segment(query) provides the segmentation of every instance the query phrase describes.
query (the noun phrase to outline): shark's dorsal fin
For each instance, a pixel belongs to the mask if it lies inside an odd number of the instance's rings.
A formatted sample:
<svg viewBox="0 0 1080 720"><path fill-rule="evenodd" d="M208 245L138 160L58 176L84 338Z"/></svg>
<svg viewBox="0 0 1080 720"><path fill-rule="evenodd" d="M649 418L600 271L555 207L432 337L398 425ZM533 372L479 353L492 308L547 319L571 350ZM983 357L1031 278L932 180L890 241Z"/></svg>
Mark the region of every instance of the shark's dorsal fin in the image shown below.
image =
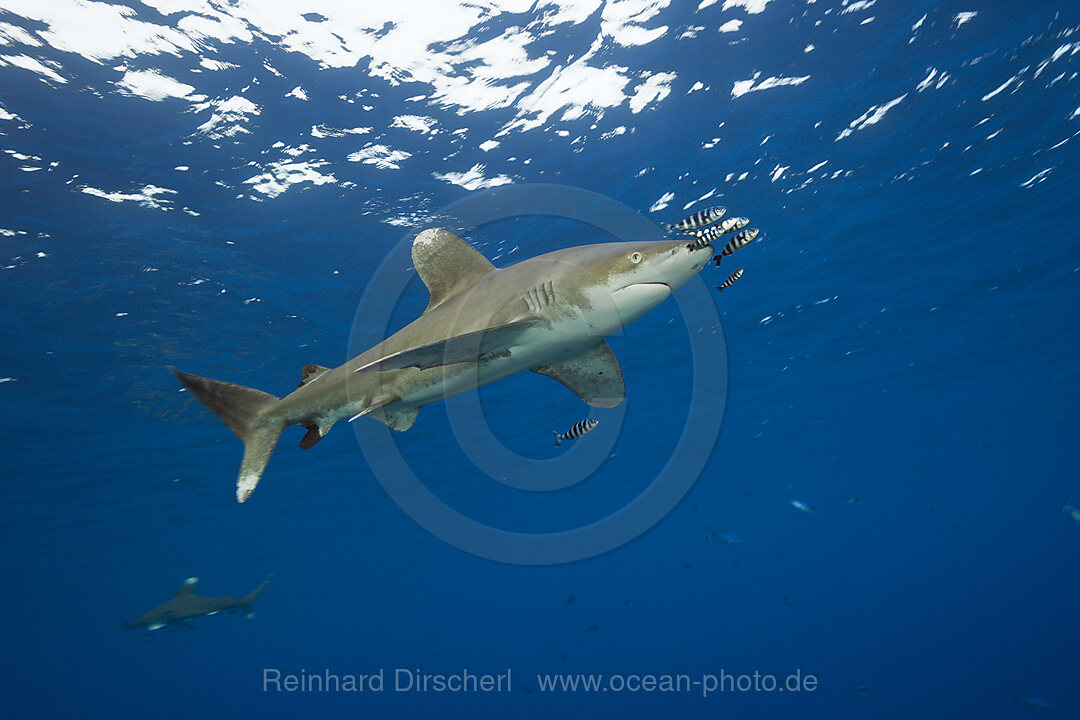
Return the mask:
<svg viewBox="0 0 1080 720"><path fill-rule="evenodd" d="M473 285L480 279L495 270L495 266L473 247L456 235L441 229L427 229L418 234L412 245L412 258L415 269L429 291L430 300L425 313Z"/></svg>
<svg viewBox="0 0 1080 720"><path fill-rule="evenodd" d="M176 598L189 597L194 595L196 585L198 582L198 577L191 577L186 579L176 594Z"/></svg>
<svg viewBox="0 0 1080 720"><path fill-rule="evenodd" d="M356 373L382 372L413 367L423 370L446 365L478 361L483 358L490 357L507 352L518 340L522 334L541 321L534 317L451 337L444 340L392 354L356 369Z"/></svg>
<svg viewBox="0 0 1080 720"><path fill-rule="evenodd" d="M329 370L329 368L315 364L308 364L302 370L302 379L299 385L300 387L314 380Z"/></svg>
<svg viewBox="0 0 1080 720"><path fill-rule="evenodd" d="M555 379L572 391L592 407L609 408L619 405L625 397L625 384L620 365L612 351L605 341L601 340L597 345L584 353L568 361L531 368L532 371Z"/></svg>

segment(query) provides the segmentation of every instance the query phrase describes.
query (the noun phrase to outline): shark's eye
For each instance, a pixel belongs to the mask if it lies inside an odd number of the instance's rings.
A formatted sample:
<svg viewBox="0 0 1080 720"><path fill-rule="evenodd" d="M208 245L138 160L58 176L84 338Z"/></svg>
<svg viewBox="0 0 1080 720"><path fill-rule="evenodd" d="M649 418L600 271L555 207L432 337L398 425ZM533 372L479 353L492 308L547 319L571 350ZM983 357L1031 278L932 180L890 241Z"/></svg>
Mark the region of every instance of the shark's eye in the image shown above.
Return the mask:
<svg viewBox="0 0 1080 720"><path fill-rule="evenodd" d="M630 261L634 264L638 264L642 261L643 257L641 253L636 251L631 253L629 257Z"/></svg>

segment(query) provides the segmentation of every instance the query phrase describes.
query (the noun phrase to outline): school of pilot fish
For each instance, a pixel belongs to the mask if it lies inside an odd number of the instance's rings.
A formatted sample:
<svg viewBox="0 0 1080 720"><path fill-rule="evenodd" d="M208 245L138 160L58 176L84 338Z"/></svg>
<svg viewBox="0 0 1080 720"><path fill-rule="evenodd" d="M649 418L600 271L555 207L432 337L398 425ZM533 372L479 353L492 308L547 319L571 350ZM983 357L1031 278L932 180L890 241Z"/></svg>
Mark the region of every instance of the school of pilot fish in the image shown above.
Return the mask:
<svg viewBox="0 0 1080 720"><path fill-rule="evenodd" d="M744 229L751 221L746 217L730 217L725 219L726 207L714 206L696 212L676 223L662 223L666 235L677 234L691 238L686 247L692 251L700 250L713 245L720 238L733 232L737 232L713 258L718 268L723 257L731 254L754 241L761 232L757 229ZM600 421L591 418L574 423L565 433L554 432L556 446L560 446L563 441L576 439L594 430ZM714 287L721 292L729 288L743 276L744 268L738 268L721 284ZM794 499L791 503L798 509L804 512L812 512L812 508ZM1072 508L1066 501L1066 507ZM1074 513L1073 518L1080 519Z"/></svg>
<svg viewBox="0 0 1080 720"><path fill-rule="evenodd" d="M761 232L757 229L743 229L751 222L746 217L731 217L724 219L726 208L721 206L713 206L695 213L676 223L662 223L667 234L675 233L693 238L686 246L691 251L699 250L712 245L720 238L730 233L738 231L713 258L718 268L723 257L731 254L754 241ZM744 270L740 268L731 273L721 285L716 286L717 291L722 291L732 286L743 274Z"/></svg>

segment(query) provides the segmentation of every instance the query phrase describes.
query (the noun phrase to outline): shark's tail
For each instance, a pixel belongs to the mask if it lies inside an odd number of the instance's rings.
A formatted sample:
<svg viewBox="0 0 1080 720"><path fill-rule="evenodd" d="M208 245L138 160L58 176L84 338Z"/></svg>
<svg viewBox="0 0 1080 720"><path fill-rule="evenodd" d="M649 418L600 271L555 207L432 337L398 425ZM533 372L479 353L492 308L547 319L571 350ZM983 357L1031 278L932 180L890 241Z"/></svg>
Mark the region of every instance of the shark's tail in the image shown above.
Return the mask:
<svg viewBox="0 0 1080 720"><path fill-rule="evenodd" d="M253 603L256 599L269 583L272 576L272 572L257 588L241 600L241 609L247 619L254 619Z"/></svg>
<svg viewBox="0 0 1080 720"><path fill-rule="evenodd" d="M273 417L270 411L279 398L255 389L184 373L171 367L169 369L189 392L220 418L244 443L244 454L237 482L237 499L241 504L248 499L257 485L279 437L285 426L284 422Z"/></svg>

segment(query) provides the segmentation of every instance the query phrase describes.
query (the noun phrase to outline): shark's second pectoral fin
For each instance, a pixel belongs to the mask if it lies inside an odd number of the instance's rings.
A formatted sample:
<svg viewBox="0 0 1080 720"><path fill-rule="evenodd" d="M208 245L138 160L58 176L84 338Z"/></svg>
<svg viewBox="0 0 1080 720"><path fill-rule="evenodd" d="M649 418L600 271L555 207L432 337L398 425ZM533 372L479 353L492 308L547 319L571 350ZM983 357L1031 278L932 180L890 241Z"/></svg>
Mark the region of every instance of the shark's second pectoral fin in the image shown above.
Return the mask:
<svg viewBox="0 0 1080 720"><path fill-rule="evenodd" d="M446 365L479 361L508 351L520 338L523 333L532 328L540 321L533 317L522 320L495 326L481 330L453 336L447 339L392 354L356 369L355 373L366 373L405 369L411 367L425 370Z"/></svg>
<svg viewBox="0 0 1080 720"><path fill-rule="evenodd" d="M559 363L535 367L532 371L555 379L572 391L592 407L609 408L619 405L625 397L625 384L620 365L614 354L605 341L601 340L596 346L570 360Z"/></svg>

